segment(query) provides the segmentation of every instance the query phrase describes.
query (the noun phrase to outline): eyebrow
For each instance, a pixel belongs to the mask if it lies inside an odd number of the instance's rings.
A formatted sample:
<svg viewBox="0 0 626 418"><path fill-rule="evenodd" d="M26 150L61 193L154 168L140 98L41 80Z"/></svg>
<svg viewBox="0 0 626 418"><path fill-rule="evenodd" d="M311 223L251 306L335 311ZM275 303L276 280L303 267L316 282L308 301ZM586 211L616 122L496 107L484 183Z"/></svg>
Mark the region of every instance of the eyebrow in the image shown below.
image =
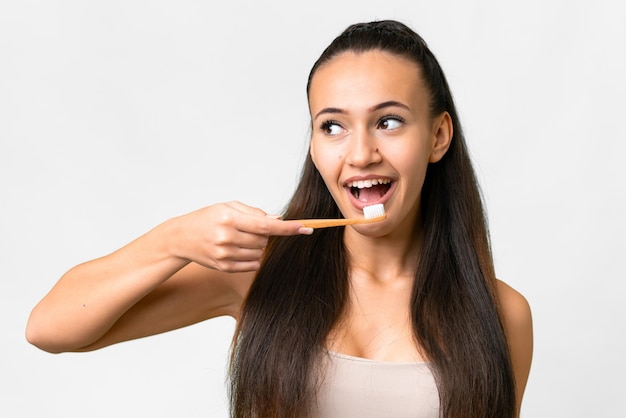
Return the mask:
<svg viewBox="0 0 626 418"><path fill-rule="evenodd" d="M383 109L389 107L400 107L405 109L409 111L411 110L408 106L400 102L391 100L390 101L386 101L371 107L367 111L375 111ZM333 107L329 107L321 110L315 115L314 120L316 120L320 115L325 114L348 114L345 110L338 108Z"/></svg>

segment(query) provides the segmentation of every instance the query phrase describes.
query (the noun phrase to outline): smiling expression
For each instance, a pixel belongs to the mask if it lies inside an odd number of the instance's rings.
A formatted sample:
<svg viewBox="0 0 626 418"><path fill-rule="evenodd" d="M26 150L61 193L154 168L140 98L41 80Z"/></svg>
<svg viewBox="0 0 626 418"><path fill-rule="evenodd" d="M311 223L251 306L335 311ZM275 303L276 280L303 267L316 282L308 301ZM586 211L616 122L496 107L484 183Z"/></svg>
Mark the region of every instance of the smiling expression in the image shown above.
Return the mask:
<svg viewBox="0 0 626 418"><path fill-rule="evenodd" d="M374 50L361 53L346 52L337 56L318 68L312 79L309 94L309 103L312 120L311 157L344 217L362 217L362 207L383 202L388 217L386 221L357 227L361 231L379 234L388 233L399 227L412 229L416 221L420 203L420 195L428 164L439 160L447 149L453 131L447 112L432 118L429 106L429 94L420 75L421 71L417 64L398 56L386 52Z"/></svg>

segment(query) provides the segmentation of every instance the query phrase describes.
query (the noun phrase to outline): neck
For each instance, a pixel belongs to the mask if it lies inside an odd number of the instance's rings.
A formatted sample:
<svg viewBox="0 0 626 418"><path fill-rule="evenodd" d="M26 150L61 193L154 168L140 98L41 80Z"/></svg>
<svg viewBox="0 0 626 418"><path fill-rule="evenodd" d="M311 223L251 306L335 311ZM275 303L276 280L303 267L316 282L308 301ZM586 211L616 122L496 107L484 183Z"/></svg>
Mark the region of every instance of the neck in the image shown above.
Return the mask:
<svg viewBox="0 0 626 418"><path fill-rule="evenodd" d="M351 270L365 275L375 281L388 282L398 279L413 278L417 267L419 248L421 240L421 229L416 240L414 231L410 229L405 232L396 232L390 235L381 237L371 237L361 234L354 228L347 227L344 233L344 240L349 256Z"/></svg>

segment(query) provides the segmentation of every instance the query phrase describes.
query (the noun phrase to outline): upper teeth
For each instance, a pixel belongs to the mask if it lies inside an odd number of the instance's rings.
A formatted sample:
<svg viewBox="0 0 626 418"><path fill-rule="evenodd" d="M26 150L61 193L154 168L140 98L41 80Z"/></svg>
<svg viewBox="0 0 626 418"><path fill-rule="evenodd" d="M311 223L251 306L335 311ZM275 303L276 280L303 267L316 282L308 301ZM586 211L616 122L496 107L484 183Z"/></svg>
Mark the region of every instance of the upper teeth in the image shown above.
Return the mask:
<svg viewBox="0 0 626 418"><path fill-rule="evenodd" d="M369 188L375 185L380 184L387 184L391 182L391 180L389 179L385 179L381 178L379 179L356 180L348 183L347 182L347 186L351 187L355 187L361 189L365 188Z"/></svg>

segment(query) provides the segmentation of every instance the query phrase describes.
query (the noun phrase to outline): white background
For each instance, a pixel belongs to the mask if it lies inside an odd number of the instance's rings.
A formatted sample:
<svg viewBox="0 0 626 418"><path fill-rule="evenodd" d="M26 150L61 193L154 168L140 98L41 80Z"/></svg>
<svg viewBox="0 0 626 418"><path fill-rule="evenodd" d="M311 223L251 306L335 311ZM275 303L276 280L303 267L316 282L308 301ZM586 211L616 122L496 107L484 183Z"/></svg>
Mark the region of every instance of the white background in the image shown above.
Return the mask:
<svg viewBox="0 0 626 418"><path fill-rule="evenodd" d="M626 29L619 2L599 1L465 1L317 1L308 3L235 1L2 1L0 5L0 351L0 417L226 417L225 371L233 321L222 318L177 331L84 354L49 355L27 344L23 335L29 311L66 270L80 262L109 253L166 219L213 203L236 199L274 213L282 209L293 190L307 145L308 121L305 88L307 72L324 47L351 22L388 18L401 19L423 35L443 65L456 98L487 203L498 276L526 295L533 308L536 344L534 361L524 403L523 417L623 417L625 331L624 274L624 142Z"/></svg>

